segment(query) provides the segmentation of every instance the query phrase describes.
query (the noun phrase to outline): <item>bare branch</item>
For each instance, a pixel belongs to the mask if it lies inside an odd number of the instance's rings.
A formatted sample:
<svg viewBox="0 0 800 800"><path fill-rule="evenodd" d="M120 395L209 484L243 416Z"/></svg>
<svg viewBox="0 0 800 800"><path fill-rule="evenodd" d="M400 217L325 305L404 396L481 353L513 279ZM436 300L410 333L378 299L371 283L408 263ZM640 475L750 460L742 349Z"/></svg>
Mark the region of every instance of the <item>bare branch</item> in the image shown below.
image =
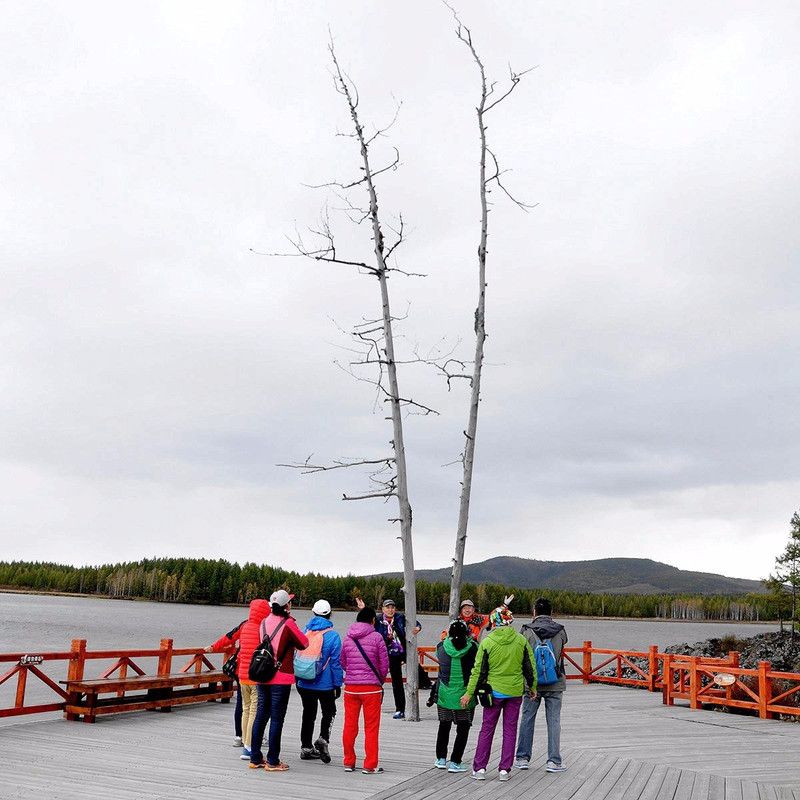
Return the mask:
<svg viewBox="0 0 800 800"><path fill-rule="evenodd" d="M522 77L537 68L538 65L516 73L509 67L510 79L511 83L509 87L500 97L495 100L484 109L484 114L488 112L508 97L514 90L521 80Z"/></svg>
<svg viewBox="0 0 800 800"><path fill-rule="evenodd" d="M501 175L511 170L503 170L501 171L498 160L494 152L487 146L486 151L490 154L495 166L495 173L484 181L487 186L494 181L497 185L515 205L525 212L536 207L539 203L533 204L527 204L515 198L501 181Z"/></svg>
<svg viewBox="0 0 800 800"><path fill-rule="evenodd" d="M392 457L387 457L379 459L341 460L335 460L330 464L314 464L310 462L311 456L301 463L285 464L276 464L278 467L301 470L301 474L311 474L345 468L361 466L372 466L380 464L387 467L396 460Z"/></svg>
<svg viewBox="0 0 800 800"><path fill-rule="evenodd" d="M363 500L367 499L396 497L397 493L394 491L389 491L385 492L368 493L361 495L351 495L343 494L342 500L347 501Z"/></svg>

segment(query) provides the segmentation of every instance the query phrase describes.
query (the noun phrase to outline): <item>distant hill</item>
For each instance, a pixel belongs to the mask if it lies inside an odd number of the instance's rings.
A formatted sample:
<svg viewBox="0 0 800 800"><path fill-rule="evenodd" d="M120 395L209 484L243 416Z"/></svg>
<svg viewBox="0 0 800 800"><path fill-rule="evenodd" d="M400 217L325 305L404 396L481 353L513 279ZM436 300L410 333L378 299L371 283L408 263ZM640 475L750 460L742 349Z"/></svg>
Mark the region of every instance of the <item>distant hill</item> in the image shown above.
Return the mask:
<svg viewBox="0 0 800 800"><path fill-rule="evenodd" d="M475 584L490 583L526 588L556 589L583 592L600 592L618 594L740 594L765 591L761 581L727 577L717 574L682 570L669 565L648 559L632 558L611 558L569 562L545 561L508 556L499 556L477 563L464 565L464 581ZM417 577L427 581L450 581L450 568L416 570ZM401 577L402 573L384 573L388 577Z"/></svg>

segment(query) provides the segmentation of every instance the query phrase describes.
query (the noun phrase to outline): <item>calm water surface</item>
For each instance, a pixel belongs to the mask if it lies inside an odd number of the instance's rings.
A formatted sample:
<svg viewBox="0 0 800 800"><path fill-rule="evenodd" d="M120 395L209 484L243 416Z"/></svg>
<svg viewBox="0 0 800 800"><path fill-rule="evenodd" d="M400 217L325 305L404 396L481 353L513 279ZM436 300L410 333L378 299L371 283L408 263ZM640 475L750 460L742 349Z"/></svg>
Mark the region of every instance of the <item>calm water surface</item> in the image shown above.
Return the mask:
<svg viewBox="0 0 800 800"><path fill-rule="evenodd" d="M92 597L61 597L0 593L0 652L27 652L68 650L72 638L86 638L89 650L113 648L157 648L160 638L173 638L175 647L206 646L247 617L246 608L205 606L112 600ZM749 636L777 629L776 625L708 622L564 619L570 642L576 645L591 639L595 646L619 649L646 650L651 643L662 647L684 641L693 642L727 634ZM435 644L446 622L443 616L419 615L423 628L419 642L424 645ZM354 611L335 611L332 620L341 634L356 617ZM301 628L310 617L310 610L297 609L294 613ZM525 618L518 617L517 629Z"/></svg>

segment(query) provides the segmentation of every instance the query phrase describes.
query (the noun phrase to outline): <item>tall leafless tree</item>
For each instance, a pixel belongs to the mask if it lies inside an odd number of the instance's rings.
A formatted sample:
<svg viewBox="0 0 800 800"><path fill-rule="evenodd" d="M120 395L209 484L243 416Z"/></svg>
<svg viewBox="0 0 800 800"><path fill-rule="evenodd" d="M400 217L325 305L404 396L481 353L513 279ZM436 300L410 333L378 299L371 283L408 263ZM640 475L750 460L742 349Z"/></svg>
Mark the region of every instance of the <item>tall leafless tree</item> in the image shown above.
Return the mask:
<svg viewBox="0 0 800 800"><path fill-rule="evenodd" d="M373 257L370 261L344 257L338 252L327 212L323 216L320 226L312 231L316 245L307 245L299 234L291 241L295 255L358 268L359 272L377 279L380 293L381 313L379 317L362 321L351 332L359 358L344 367L356 379L373 383L380 401L388 403L392 428L391 455L374 458L340 460L329 464L315 464L309 459L302 463L280 465L297 468L307 473L360 466L371 468L369 492L342 496L345 501L375 498L397 498L398 515L390 520L399 523L404 577L405 612L410 622L407 640L407 720L419 721L417 640L414 626L417 616L416 588L412 536L412 509L409 496L403 422L404 412L427 414L435 412L430 408L400 393L397 368L399 362L396 357L393 324L398 318L392 315L388 282L390 273L415 274L390 265L390 258L402 243L404 233L402 217L393 232L393 242L388 244L384 236L376 186L376 177L397 168L399 161L398 152L384 167L374 168L370 156L370 147L386 128L367 134L359 116L359 97L355 85L341 69L332 41L329 46L336 89L346 102L353 127L352 137L359 146L361 161L361 177L349 182L335 181L317 186L331 188L345 204L345 213L354 222L368 224L371 231ZM366 205L351 201L350 191L359 189L366 192ZM377 378L366 378L357 370L365 366L377 371ZM425 362L424 358L416 355L405 363Z"/></svg>
<svg viewBox="0 0 800 800"><path fill-rule="evenodd" d="M468 376L471 388L469 409L464 448L461 458L463 470L455 549L453 560L449 609L450 619L458 615L469 516L479 408L486 333L486 274L489 202L489 195L493 186L502 190L512 202L525 212L532 207L515 199L502 182L502 172L497 158L487 143L486 116L512 93L528 70L517 73L509 68L509 83L501 91L496 81L488 82L484 65L476 50L470 29L464 26L455 10L447 4L456 20L456 36L469 50L480 74L480 91L479 102L476 108L480 147L478 187L481 211L478 251L478 296L474 319L474 331L476 337L472 376ZM451 377L466 377L454 373Z"/></svg>

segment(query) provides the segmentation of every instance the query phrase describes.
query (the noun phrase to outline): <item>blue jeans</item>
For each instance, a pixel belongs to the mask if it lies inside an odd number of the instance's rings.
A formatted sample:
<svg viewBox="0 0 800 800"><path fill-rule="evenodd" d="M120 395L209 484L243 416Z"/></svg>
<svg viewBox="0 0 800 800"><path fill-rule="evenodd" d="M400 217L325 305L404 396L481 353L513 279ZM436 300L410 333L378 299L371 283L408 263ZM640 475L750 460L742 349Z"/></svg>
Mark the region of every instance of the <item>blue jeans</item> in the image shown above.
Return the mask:
<svg viewBox="0 0 800 800"><path fill-rule="evenodd" d="M552 761L556 764L561 765L560 742L560 721L563 692L558 692L543 694L538 694L535 699L531 699L526 696L523 702L516 754L517 759L530 761L532 753L533 744L535 719L542 700L544 700L548 743L548 761Z"/></svg>
<svg viewBox="0 0 800 800"><path fill-rule="evenodd" d="M275 766L280 763L280 752L282 731L291 691L291 685L270 684L257 684L258 700L256 715L253 725L251 741L251 764L261 764L264 760L262 746L266 725L269 720L268 748L266 759L270 765Z"/></svg>

